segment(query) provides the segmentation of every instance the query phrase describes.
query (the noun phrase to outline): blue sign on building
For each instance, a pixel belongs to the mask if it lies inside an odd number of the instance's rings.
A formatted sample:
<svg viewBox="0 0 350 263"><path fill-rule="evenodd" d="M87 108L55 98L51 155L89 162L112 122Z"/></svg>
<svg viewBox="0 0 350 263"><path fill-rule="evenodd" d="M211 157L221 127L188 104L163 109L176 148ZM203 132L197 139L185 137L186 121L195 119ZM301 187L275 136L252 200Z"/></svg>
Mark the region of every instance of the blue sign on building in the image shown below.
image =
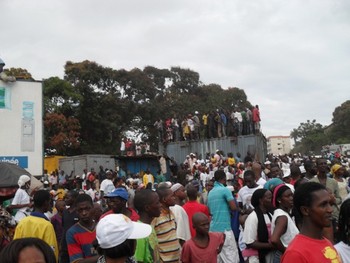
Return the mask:
<svg viewBox="0 0 350 263"><path fill-rule="evenodd" d="M15 164L23 168L28 168L28 156L0 156L0 162L5 162Z"/></svg>

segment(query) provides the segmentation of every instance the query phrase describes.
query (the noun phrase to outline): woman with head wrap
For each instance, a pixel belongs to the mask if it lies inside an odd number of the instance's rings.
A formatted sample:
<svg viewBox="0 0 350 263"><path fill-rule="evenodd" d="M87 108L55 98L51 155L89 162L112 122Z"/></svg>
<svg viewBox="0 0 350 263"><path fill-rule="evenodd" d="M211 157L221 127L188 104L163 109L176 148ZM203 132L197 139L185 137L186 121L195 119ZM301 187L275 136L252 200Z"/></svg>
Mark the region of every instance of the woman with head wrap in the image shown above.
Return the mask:
<svg viewBox="0 0 350 263"><path fill-rule="evenodd" d="M254 211L250 213L245 222L245 226L243 236L243 242L247 245L247 249L243 250L241 254L245 257L248 257L248 263L268 263L272 262L273 258L273 245L269 241L272 215L269 212L272 207L271 201L272 197L272 193L266 189L257 189L253 194L251 199L251 203L254 208Z"/></svg>
<svg viewBox="0 0 350 263"><path fill-rule="evenodd" d="M274 254L274 262L280 262L281 255L283 254L289 244L292 240L299 232L298 228L297 228L295 223L290 214L293 206L293 194L291 190L287 185L282 184L275 187L273 193L272 204L276 209L274 212L272 219L272 231L271 242L274 246L276 250Z"/></svg>
<svg viewBox="0 0 350 263"><path fill-rule="evenodd" d="M331 173L333 174L333 177L337 182L339 189L339 194L343 201L344 200L345 200L348 194L347 185L348 185L347 181L343 176L345 171L344 167L339 164L334 164L331 169Z"/></svg>
<svg viewBox="0 0 350 263"><path fill-rule="evenodd" d="M0 253L5 246L9 244L12 239L13 235L11 229L13 230L15 227L15 223L12 217L9 212L8 212L4 209L0 207Z"/></svg>
<svg viewBox="0 0 350 263"><path fill-rule="evenodd" d="M19 188L17 190L11 204L8 208L11 209L18 209L15 215L15 219L17 223L23 218L29 215L32 205L29 194L27 192L30 187L31 178L27 175L22 175L19 177L18 184Z"/></svg>

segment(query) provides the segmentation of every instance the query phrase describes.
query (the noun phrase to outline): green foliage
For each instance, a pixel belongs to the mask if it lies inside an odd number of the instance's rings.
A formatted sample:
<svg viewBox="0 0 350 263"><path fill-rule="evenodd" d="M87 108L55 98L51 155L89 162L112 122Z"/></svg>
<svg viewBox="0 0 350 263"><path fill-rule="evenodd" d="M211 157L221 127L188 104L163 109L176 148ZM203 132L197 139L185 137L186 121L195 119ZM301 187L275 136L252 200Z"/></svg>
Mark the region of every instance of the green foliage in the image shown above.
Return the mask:
<svg viewBox="0 0 350 263"><path fill-rule="evenodd" d="M156 151L158 142L156 138L157 132L153 124L159 118L164 119L175 116L180 117L184 116L195 111L202 113L214 110L218 108L229 109L238 103L240 107L245 107L250 105L243 90L236 88L222 89L220 85L215 84L205 85L201 83L199 74L193 70L176 67L170 69L159 69L148 65L142 70L135 68L131 70L107 68L88 60L76 63L68 61L65 66L65 75L63 80L55 77L44 81L44 104L46 116L45 145L49 147L55 147L60 154L79 152L85 154L92 153L115 154L119 152L121 138L129 131L142 135L144 140L148 140L151 146L151 150ZM62 125L71 118L77 121L73 137L79 144L72 144L71 133ZM59 126L53 130L49 125Z"/></svg>
<svg viewBox="0 0 350 263"><path fill-rule="evenodd" d="M295 143L295 147L292 152L313 153L320 153L322 146L328 144L329 140L328 136L324 133L324 127L320 124L315 121L317 120L307 120L307 122L301 124L297 129L293 129L290 136L294 139Z"/></svg>
<svg viewBox="0 0 350 263"><path fill-rule="evenodd" d="M291 137L294 139L295 145L293 152L311 153L310 152L316 153L320 153L322 146L330 144L346 144L350 142L350 100L343 103L334 110L332 124L327 127L323 127L320 123L316 123L316 120L310 121L309 120L305 123L301 123L299 127L291 131Z"/></svg>
<svg viewBox="0 0 350 263"><path fill-rule="evenodd" d="M9 69L4 69L4 72L9 76L13 76L18 80L29 80L33 81L32 75L25 69L19 68L11 68Z"/></svg>
<svg viewBox="0 0 350 263"><path fill-rule="evenodd" d="M347 100L335 109L333 113L333 123L331 127L330 126L330 131L329 135L331 138L333 143L340 144L345 143L349 143L350 141L350 100Z"/></svg>
<svg viewBox="0 0 350 263"><path fill-rule="evenodd" d="M53 113L46 113L44 120L44 145L45 149L56 149L57 154L64 155L71 155L79 153L80 143L80 126L79 122L76 118L72 117L66 118L63 114Z"/></svg>

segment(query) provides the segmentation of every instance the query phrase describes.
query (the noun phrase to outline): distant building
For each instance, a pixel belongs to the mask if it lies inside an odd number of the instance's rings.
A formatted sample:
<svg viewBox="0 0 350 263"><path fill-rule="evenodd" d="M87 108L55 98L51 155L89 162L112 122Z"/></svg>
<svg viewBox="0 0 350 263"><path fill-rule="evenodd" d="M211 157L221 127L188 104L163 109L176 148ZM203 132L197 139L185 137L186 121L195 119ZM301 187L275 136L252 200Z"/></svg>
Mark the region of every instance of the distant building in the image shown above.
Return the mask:
<svg viewBox="0 0 350 263"><path fill-rule="evenodd" d="M277 154L275 155L282 154L289 154L291 150L291 138L288 136L271 136L267 138L267 149L268 153Z"/></svg>

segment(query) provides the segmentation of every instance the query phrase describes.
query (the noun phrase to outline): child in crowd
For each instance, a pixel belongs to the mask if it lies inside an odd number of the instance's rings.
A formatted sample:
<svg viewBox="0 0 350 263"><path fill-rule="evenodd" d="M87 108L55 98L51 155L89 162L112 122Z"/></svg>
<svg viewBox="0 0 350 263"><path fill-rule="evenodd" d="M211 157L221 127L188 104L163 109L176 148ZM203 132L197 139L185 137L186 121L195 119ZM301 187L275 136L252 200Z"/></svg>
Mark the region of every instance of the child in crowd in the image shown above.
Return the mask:
<svg viewBox="0 0 350 263"><path fill-rule="evenodd" d="M197 213L193 215L192 220L193 226L196 231L196 235L192 238L184 243L182 250L181 260L183 263L190 262L208 262L217 263L217 255L220 253L225 240L225 234L217 232L209 232L209 220L208 216L203 213Z"/></svg>

